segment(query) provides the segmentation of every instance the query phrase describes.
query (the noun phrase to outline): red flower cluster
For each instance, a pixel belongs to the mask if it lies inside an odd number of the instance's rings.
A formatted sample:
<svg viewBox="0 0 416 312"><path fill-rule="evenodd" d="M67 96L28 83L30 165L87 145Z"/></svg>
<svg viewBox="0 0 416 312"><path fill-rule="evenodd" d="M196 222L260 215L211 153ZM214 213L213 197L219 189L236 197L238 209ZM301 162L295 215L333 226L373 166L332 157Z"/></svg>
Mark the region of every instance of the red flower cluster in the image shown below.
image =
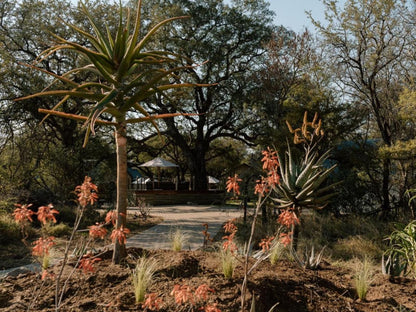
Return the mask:
<svg viewBox="0 0 416 312"><path fill-rule="evenodd" d="M33 243L34 246L32 250L32 255L36 256L43 257L46 255L49 255L49 250L54 244L55 246L54 237L52 236L45 238L40 238Z"/></svg>
<svg viewBox="0 0 416 312"><path fill-rule="evenodd" d="M208 300L208 296L209 292L214 292L214 290L210 288L205 284L200 285L193 294L193 289L187 285L180 285L176 284L172 290L171 295L175 297L176 304L180 305L188 303L195 305L195 301L204 301ZM221 312L216 306L218 305L215 303L199 309L199 310L209 312Z"/></svg>
<svg viewBox="0 0 416 312"><path fill-rule="evenodd" d="M287 209L280 213L278 220L278 224L279 223L283 225L288 228L291 228L292 226L293 225L300 224L299 218L297 216L295 212L291 209Z"/></svg>
<svg viewBox="0 0 416 312"><path fill-rule="evenodd" d="M270 149L270 147L268 147L267 150L265 150L262 152L263 156L262 160L263 164L262 169L268 172L272 171L276 171L279 166L278 158L277 156L277 152L274 150Z"/></svg>
<svg viewBox="0 0 416 312"><path fill-rule="evenodd" d="M75 192L77 195L80 206L85 207L89 204L92 205L98 200L98 194L97 196L98 189L96 185L91 182L91 178L87 176L86 176L82 185L78 186L75 188Z"/></svg>
<svg viewBox="0 0 416 312"><path fill-rule="evenodd" d="M261 179L256 181L257 182L254 193L259 195L263 197L267 193L269 192L271 188L279 184L280 182L280 177L278 173L279 163L277 153L277 151L273 150L269 147L262 152L263 156L262 160L263 164L262 169L267 173L267 177L261 177Z"/></svg>
<svg viewBox="0 0 416 312"><path fill-rule="evenodd" d="M27 209L33 205L31 204L25 204L23 205L19 204L15 204L15 206L18 207L14 210L13 215L15 219L16 222L21 223L26 222L24 221L28 220L31 222L33 222L31 215L35 214L33 210Z"/></svg>
<svg viewBox="0 0 416 312"><path fill-rule="evenodd" d="M54 208L52 204L50 204L46 206L42 206L38 208L37 217L40 222L44 224L49 223L47 222L52 221L54 223L56 223L56 219L54 215L59 213L56 209L52 209Z"/></svg>
<svg viewBox="0 0 416 312"><path fill-rule="evenodd" d="M293 232L288 232L290 233L281 233L279 237L280 237L280 241L284 246L288 246L292 241Z"/></svg>
<svg viewBox="0 0 416 312"><path fill-rule="evenodd" d="M82 259L81 259L79 263L78 268L84 270L82 271L86 274L90 272L94 272L94 263L103 260L100 258L95 258L90 254L86 254L88 255L84 255Z"/></svg>
<svg viewBox="0 0 416 312"><path fill-rule="evenodd" d="M55 215L60 213L54 208L52 204L46 206L42 206L38 208L38 212L36 213L28 208L32 206L32 204L24 205L19 204L15 204L16 208L13 213L13 215L16 221L17 222L22 224L27 220L33 223L32 215L36 214L39 221L44 224L49 223L47 222L51 221L55 223L57 222Z"/></svg>
<svg viewBox="0 0 416 312"><path fill-rule="evenodd" d="M275 237L273 236L269 237L269 236L261 240L261 243L260 241L259 245L262 249L263 252L268 251L270 248L270 246Z"/></svg>
<svg viewBox="0 0 416 312"><path fill-rule="evenodd" d="M93 238L99 238L104 239L104 238L107 234L107 229L103 227L103 224L97 224L95 225L89 226L89 235Z"/></svg>
<svg viewBox="0 0 416 312"><path fill-rule="evenodd" d="M239 184L237 184L243 180L237 177L239 176L236 174L235 173L234 177L228 177L228 179L226 183L226 188L227 192L233 192L234 195L240 195L240 191Z"/></svg>
<svg viewBox="0 0 416 312"><path fill-rule="evenodd" d="M117 239L120 244L126 244L126 234L129 234L130 232L131 231L127 228L123 228L123 226L122 226L118 229L113 229L112 233L110 237L111 238L113 243L114 243Z"/></svg>
<svg viewBox="0 0 416 312"><path fill-rule="evenodd" d="M105 223L107 224L112 223L114 227L116 224L117 218L117 214L116 210L111 210L107 212L105 219Z"/></svg>
<svg viewBox="0 0 416 312"><path fill-rule="evenodd" d="M225 234L226 233L229 233L229 235L223 236L223 239L227 240L223 243L223 250L227 251L228 250L232 253L233 253L238 250L237 246L234 242L234 238L236 233L238 229L232 222L233 221L229 221L223 226Z"/></svg>
<svg viewBox="0 0 416 312"><path fill-rule="evenodd" d="M159 310L160 306L158 306L162 303L162 299L161 298L157 298L157 294L155 293L145 294L145 300L143 304L142 303L142 308L145 309L155 310Z"/></svg>
<svg viewBox="0 0 416 312"><path fill-rule="evenodd" d="M180 305L188 302L192 304L194 304L195 303L193 294L191 288L187 285L179 285L177 283L171 293L171 295L175 297L175 300L176 304Z"/></svg>

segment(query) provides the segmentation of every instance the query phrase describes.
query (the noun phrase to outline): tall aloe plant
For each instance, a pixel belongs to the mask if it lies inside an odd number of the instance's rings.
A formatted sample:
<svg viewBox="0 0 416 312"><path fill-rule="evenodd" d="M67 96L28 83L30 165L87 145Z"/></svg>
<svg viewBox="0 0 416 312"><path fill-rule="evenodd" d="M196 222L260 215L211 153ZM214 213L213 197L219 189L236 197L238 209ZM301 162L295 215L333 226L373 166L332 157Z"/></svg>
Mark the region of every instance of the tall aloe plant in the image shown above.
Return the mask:
<svg viewBox="0 0 416 312"><path fill-rule="evenodd" d="M328 168L325 164L331 151L327 151L320 156L316 150L317 146L324 133L321 128L322 124L316 113L312 122L307 122L307 111L305 113L302 127L294 130L287 122L290 132L294 134L294 144L303 144L305 152L301 159L295 159L292 154L289 144L284 159L278 154L280 166L280 184L274 186L272 200L275 201L280 209L290 209L299 217L303 209L319 209L324 207L335 194L334 189L340 182L334 183L330 185L323 185L327 178L336 168L336 164ZM293 247L296 249L298 230L298 226L293 225L294 239Z"/></svg>
<svg viewBox="0 0 416 312"><path fill-rule="evenodd" d="M333 189L338 183L331 184L331 185L322 187L322 185L331 173L336 168L336 164L328 168L324 166L324 162L328 159L329 151L320 156L314 152L310 155L305 156L308 160L305 162L301 161L297 162L293 157L289 145L284 160L279 156L279 163L281 164L279 168L281 177L280 184L276 185L274 189L275 196L273 200L278 203L280 209L293 208L296 213L300 213L303 208L318 209L326 205L331 197L335 195Z"/></svg>
<svg viewBox="0 0 416 312"><path fill-rule="evenodd" d="M83 66L74 68L61 75L56 74L36 66L28 65L54 77L55 81L51 86L58 85L53 89L49 87L41 92L24 97L19 100L36 97L57 96L62 98L52 110L38 109L47 116L53 115L84 121L87 129L84 144L87 143L89 135L93 133L96 125L107 125L115 127L115 137L117 152L117 207L118 217L115 228L119 230L125 227L126 219L128 182L127 175L127 143L126 128L128 124L146 121L150 122L158 129L154 119L163 118L170 118L180 114L150 115L140 103L157 93L162 94L171 89L204 85L181 82L176 73L187 68L179 64L183 57L172 52L147 49L155 33L163 26L175 20L186 18L185 16L175 17L161 21L148 31L145 35L141 36L141 8L142 0L138 0L137 11L132 29L129 10L124 21L123 10L120 2L118 28L113 36L107 24L105 30L101 30L93 19L85 5L81 1L81 7L94 31L90 33L74 25L66 24L87 41L89 45L83 45L78 42L67 40L55 35L58 43L54 46L44 51L39 57L39 62L57 52L61 50L67 50L80 54L88 62ZM65 113L57 110L71 98L78 98L87 103L95 103L88 106L89 114L85 116ZM114 248L113 262L118 263L126 254L125 245L116 240ZM75 77L86 77L91 76L97 77L93 80L78 82ZM110 121L99 119L102 114L112 117ZM177 83L169 82L167 78L173 78ZM186 60L186 64L192 64L191 60Z"/></svg>

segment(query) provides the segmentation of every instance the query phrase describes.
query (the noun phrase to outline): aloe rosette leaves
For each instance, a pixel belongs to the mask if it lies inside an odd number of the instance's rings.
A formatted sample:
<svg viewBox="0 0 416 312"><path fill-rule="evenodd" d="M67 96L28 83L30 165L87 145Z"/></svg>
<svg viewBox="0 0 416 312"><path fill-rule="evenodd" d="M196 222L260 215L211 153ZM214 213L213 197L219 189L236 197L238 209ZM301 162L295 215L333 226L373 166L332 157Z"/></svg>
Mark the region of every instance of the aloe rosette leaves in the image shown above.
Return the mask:
<svg viewBox="0 0 416 312"><path fill-rule="evenodd" d="M330 150L319 156L316 152L312 152L312 155L306 155L305 160L299 164L295 160L292 155L289 145L283 162L279 155L280 168L279 166L281 179L279 184L274 187L274 196L271 198L278 204L279 208L284 209L292 208L296 211L300 212L303 208L316 209L320 209L326 206L330 199L337 194L333 190L340 182L335 183L325 186L323 184L338 165L335 164L328 168L324 163L329 158Z"/></svg>

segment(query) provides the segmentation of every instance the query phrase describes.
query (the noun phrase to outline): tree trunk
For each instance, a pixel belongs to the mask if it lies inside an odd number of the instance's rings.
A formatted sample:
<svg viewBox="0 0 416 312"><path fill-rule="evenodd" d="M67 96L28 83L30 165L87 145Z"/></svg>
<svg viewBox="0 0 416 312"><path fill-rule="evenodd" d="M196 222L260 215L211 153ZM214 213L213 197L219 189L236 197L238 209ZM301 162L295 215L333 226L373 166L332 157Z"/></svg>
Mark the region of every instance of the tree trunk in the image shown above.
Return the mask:
<svg viewBox="0 0 416 312"><path fill-rule="evenodd" d="M387 220L390 213L390 205L389 190L390 170L391 162L390 158L385 158L383 161L383 170L382 191L382 219Z"/></svg>
<svg viewBox="0 0 416 312"><path fill-rule="evenodd" d="M191 174L194 178L194 191L204 191L208 190L208 183L205 158L206 154L206 149L202 147L197 147L195 151L192 154L192 158L188 159L189 163L189 167L191 172Z"/></svg>
<svg viewBox="0 0 416 312"><path fill-rule="evenodd" d="M126 224L127 206L128 181L127 172L127 146L126 125L124 120L117 125L115 133L116 146L117 164L117 197L116 208L117 214L116 229L125 228ZM114 244L113 258L112 260L114 264L118 264L122 259L126 257L126 249L125 244L120 244L117 239Z"/></svg>

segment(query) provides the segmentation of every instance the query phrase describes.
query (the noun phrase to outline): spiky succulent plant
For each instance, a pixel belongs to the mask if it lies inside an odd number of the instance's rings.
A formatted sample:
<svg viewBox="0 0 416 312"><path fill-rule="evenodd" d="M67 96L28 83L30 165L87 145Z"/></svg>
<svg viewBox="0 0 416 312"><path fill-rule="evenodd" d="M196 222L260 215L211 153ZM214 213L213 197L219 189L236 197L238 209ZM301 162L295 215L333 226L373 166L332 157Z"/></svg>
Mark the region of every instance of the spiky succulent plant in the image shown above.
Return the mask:
<svg viewBox="0 0 416 312"><path fill-rule="evenodd" d="M279 155L279 158L281 179L279 184L274 187L274 196L271 197L282 209L291 208L300 211L304 208L318 209L323 207L327 204L329 199L336 194L333 190L338 183L334 183L325 187L323 184L331 173L336 168L336 164L328 168L324 163L328 158L330 151L325 152L321 157L315 152L311 152L311 155L306 155L302 161L296 161L293 156L289 145L283 161Z"/></svg>

